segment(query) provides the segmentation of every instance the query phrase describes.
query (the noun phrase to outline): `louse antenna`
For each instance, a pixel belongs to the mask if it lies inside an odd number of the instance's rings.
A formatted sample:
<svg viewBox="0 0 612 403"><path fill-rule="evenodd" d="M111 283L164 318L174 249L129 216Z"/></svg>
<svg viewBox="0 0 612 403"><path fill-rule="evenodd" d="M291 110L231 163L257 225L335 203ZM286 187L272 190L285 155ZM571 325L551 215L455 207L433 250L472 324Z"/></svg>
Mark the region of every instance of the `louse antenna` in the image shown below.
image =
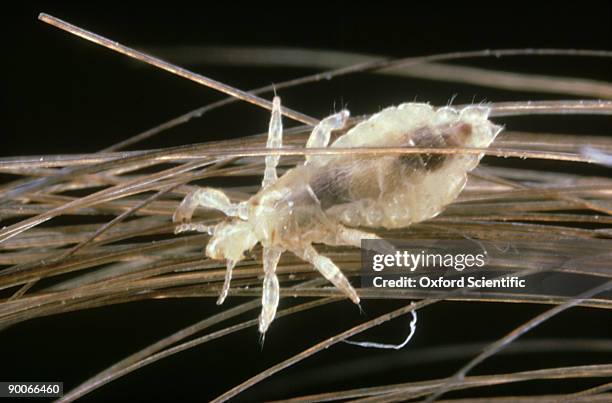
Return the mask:
<svg viewBox="0 0 612 403"><path fill-rule="evenodd" d="M77 36L132 58L154 66L176 75L190 80L218 91L267 109L272 111L272 102L252 94L188 70L179 66L121 44L52 16L44 13L40 13L37 19ZM282 107L282 114L290 118L305 124L313 126L317 124L319 120L286 107Z"/></svg>

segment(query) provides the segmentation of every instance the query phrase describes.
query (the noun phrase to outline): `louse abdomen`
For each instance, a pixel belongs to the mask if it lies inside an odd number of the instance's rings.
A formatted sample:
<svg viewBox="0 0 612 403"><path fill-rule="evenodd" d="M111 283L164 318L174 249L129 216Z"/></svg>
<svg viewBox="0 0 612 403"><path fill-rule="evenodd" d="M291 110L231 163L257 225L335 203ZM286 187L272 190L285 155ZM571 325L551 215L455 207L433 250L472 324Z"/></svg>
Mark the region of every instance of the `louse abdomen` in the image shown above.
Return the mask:
<svg viewBox="0 0 612 403"><path fill-rule="evenodd" d="M478 154L443 154L427 153L377 156L355 153L310 158L308 164L296 167L281 178L274 186L284 187L291 192L285 201L281 220L291 234L299 228L302 234L338 223L350 226L401 228L436 216L459 195L465 184L467 173L477 165L482 155ZM406 104L386 109L366 121L361 123L339 138L331 147L422 147L426 148L449 147L488 147L501 129L487 120L488 109L479 107L470 107L458 112L450 107L435 111L430 106L421 104Z"/></svg>
<svg viewBox="0 0 612 403"><path fill-rule="evenodd" d="M344 204L367 199L375 201L386 198L397 190L396 186L402 186L409 177L418 181L418 178L441 169L445 163L453 159L453 155L447 154L404 154L406 155L375 157L365 155L345 156L331 160L325 164L315 168L310 178L309 184L324 210ZM396 138L398 143L391 146L433 148L459 146L465 144L472 131L471 124L462 123L434 129L425 126Z"/></svg>
<svg viewBox="0 0 612 403"><path fill-rule="evenodd" d="M321 177L314 181L320 191L322 200L328 196L327 215L349 226L401 228L436 216L459 195L465 184L468 172L477 166L482 154L444 154L421 153L375 157L359 154L353 156L328 159L321 170ZM335 142L333 146L346 147L352 144L356 146L377 146L434 148L463 147L488 147L501 129L487 120L488 109L479 107L469 107L461 111L446 107L436 111L430 107L420 104L407 104L394 108L388 108L367 121L357 126ZM343 172L342 180L330 179L337 172Z"/></svg>

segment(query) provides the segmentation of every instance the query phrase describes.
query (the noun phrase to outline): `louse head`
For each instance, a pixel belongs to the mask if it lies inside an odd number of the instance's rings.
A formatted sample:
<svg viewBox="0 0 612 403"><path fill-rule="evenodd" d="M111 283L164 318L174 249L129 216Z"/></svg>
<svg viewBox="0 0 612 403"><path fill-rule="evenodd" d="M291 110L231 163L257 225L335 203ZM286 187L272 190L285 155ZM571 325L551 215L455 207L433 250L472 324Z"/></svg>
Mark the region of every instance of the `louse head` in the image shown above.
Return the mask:
<svg viewBox="0 0 612 403"><path fill-rule="evenodd" d="M253 248L258 241L252 226L250 222L237 219L222 222L216 226L213 234L206 247L206 255L213 259L221 260L225 259L237 262L243 259L245 252Z"/></svg>

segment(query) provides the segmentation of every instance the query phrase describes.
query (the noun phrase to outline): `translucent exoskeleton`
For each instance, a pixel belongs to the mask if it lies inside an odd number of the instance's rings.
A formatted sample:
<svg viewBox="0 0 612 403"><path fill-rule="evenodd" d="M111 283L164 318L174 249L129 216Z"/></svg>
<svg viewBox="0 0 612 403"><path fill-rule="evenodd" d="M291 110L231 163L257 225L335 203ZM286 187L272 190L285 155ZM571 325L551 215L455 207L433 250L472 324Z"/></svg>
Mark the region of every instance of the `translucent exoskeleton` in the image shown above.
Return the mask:
<svg viewBox="0 0 612 403"><path fill-rule="evenodd" d="M328 258L319 254L312 244L345 245L360 247L362 239L379 238L374 234L358 228L399 228L434 217L458 196L466 183L467 173L477 166L483 154L410 154L375 157L364 154L339 154L307 157L305 162L277 178L276 169L280 156L267 156L262 189L245 202L235 204L221 191L209 188L200 188L187 195L174 214L177 232L192 230L209 232L212 236L206 248L206 255L213 259L224 259L227 265L226 277L218 302L222 303L228 293L233 266L258 242L262 244L264 277L259 331L264 334L275 316L279 300L279 285L276 268L282 253L288 251L311 264L327 279L355 303L359 304L359 296L341 270ZM394 107L389 107L360 123L338 138L330 147L466 147L487 148L502 129L488 120L489 108L482 106L470 106L460 110L449 107L435 109L428 104L407 103ZM327 147L332 131L344 128L350 112L344 110L322 120L313 130L306 147ZM269 128L267 148L282 147L282 129L280 99L275 96ZM212 227L189 223L197 206L223 211L227 219Z"/></svg>

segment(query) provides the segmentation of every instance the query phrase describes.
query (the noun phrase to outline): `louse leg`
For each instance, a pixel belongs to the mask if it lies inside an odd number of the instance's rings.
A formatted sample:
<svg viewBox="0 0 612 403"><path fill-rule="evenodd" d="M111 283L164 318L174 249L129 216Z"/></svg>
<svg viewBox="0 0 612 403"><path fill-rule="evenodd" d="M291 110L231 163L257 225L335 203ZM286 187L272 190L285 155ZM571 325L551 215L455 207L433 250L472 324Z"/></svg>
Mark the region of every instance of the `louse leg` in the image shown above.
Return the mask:
<svg viewBox="0 0 612 403"><path fill-rule="evenodd" d="M362 239L374 239L379 240L381 239L378 235L360 230L347 227L343 225L338 225L336 233L335 232L336 241L335 245L346 245L350 246L361 247L361 243Z"/></svg>
<svg viewBox="0 0 612 403"><path fill-rule="evenodd" d="M196 208L200 206L221 211L228 216L233 217L238 217L245 220L248 218L247 207L246 201L236 204L232 204L229 198L220 190L209 188L200 188L188 194L183 200L173 215L173 221L176 223L189 223Z"/></svg>
<svg viewBox="0 0 612 403"><path fill-rule="evenodd" d="M350 114L348 110L342 110L342 111L325 118L315 127L311 133L306 145L307 148L324 148L328 146L330 140L331 132L342 128L345 126ZM306 160L309 160L311 156L306 156Z"/></svg>
<svg viewBox="0 0 612 403"><path fill-rule="evenodd" d="M227 296L229 291L232 274L235 263L233 260L226 260L226 270L223 287L221 292L216 303L219 305L223 304L224 301Z"/></svg>
<svg viewBox="0 0 612 403"><path fill-rule="evenodd" d="M321 255L310 245L300 251L293 252L299 257L311 263L324 277L345 294L356 304L359 304L360 300L355 290L341 271L329 258Z"/></svg>
<svg viewBox="0 0 612 403"><path fill-rule="evenodd" d="M269 124L268 137L266 146L271 149L280 148L282 147L282 140L283 132L281 108L281 102L280 97L275 96L273 100L273 107ZM262 188L269 186L277 180L277 173L276 168L278 164L280 157L279 155L268 155L265 159L265 166L264 177L262 183Z"/></svg>
<svg viewBox="0 0 612 403"><path fill-rule="evenodd" d="M176 226L174 233L177 234L182 232L191 231L206 233L213 236L216 225L206 225L199 223L184 223Z"/></svg>
<svg viewBox="0 0 612 403"><path fill-rule="evenodd" d="M211 226L198 223L184 223L175 227L175 233L179 234L178 233L186 231L192 231L208 233L209 235L213 235L215 231L216 225ZM234 261L228 259L226 262L226 270L223 287L221 292L216 303L218 305L222 305L227 296L229 291L232 274L235 263Z"/></svg>
<svg viewBox="0 0 612 403"><path fill-rule="evenodd" d="M276 273L276 269L281 255L283 251L279 248L269 247L263 247L263 257L264 275L262 299L262 311L259 320L259 332L264 335L275 316L279 301L279 282Z"/></svg>
<svg viewBox="0 0 612 403"><path fill-rule="evenodd" d="M362 240L377 240L377 252L384 253L393 253L397 250L392 244L376 234L352 228L346 227L344 225L338 224L337 228L334 234L323 240L324 243L333 246L343 245L361 248L362 246Z"/></svg>

